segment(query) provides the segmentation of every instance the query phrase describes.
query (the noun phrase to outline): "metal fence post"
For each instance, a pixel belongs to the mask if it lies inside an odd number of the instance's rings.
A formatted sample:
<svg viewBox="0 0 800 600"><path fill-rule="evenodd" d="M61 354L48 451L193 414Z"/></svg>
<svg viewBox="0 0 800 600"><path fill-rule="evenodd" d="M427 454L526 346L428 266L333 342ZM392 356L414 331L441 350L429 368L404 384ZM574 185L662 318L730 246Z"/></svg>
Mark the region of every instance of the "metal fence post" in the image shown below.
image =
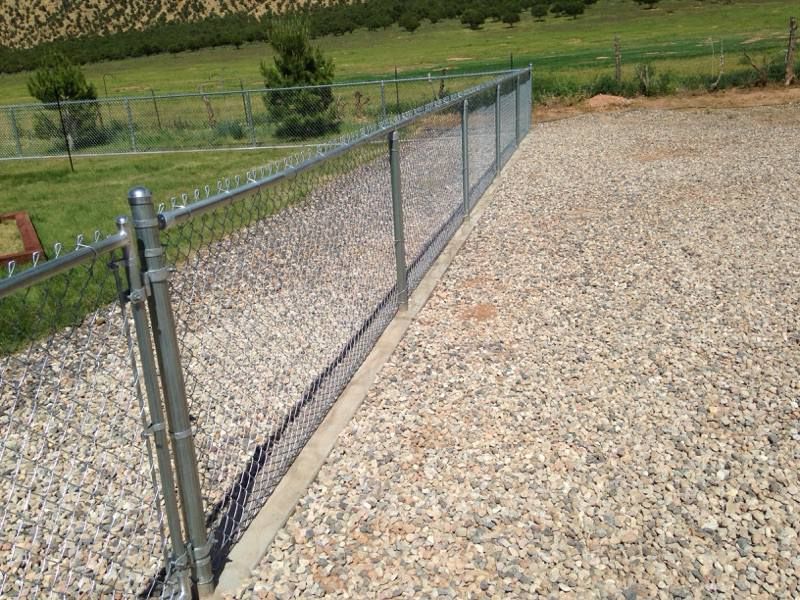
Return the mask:
<svg viewBox="0 0 800 600"><path fill-rule="evenodd" d="M145 306L146 296L136 246L132 243L123 248L123 257L129 287L128 298L130 303L141 367L141 373L148 405L149 424L143 433L152 437L155 448L161 492L173 556L168 557L176 576L178 588L182 598L191 598L191 585L188 559L182 531L181 520L175 489L174 477L158 381L158 373L155 360ZM129 239L134 240L127 217L118 217L117 222L118 227L126 232Z"/></svg>
<svg viewBox="0 0 800 600"><path fill-rule="evenodd" d="M526 118L527 127L526 132L530 130L530 127L532 123L533 107L533 66L530 62L528 66L529 76L528 85L530 88L530 104L528 108L529 112Z"/></svg>
<svg viewBox="0 0 800 600"><path fill-rule="evenodd" d="M381 104L381 117L382 121L385 121L387 117L386 105L385 90L385 83L383 80L380 82Z"/></svg>
<svg viewBox="0 0 800 600"><path fill-rule="evenodd" d="M469 150L468 127L469 108L468 107L468 100L466 97L463 102L462 109L461 135L462 137L462 185L464 209L464 219L468 220L470 216L471 201L470 196Z"/></svg>
<svg viewBox="0 0 800 600"><path fill-rule="evenodd" d="M399 153L399 135L396 130L389 133L389 144L390 166L393 213L395 252L397 277L397 285L398 303L401 309L405 310L408 306L407 268L406 264L404 230Z"/></svg>
<svg viewBox="0 0 800 600"><path fill-rule="evenodd" d="M500 84L497 84L496 89L495 116L496 125L495 138L495 152L496 156L495 167L495 177L499 175L501 167L501 88Z"/></svg>
<svg viewBox="0 0 800 600"><path fill-rule="evenodd" d="M518 147L521 139L521 128L520 105L521 98L520 81L520 77L518 74L515 79L515 143Z"/></svg>
<svg viewBox="0 0 800 600"><path fill-rule="evenodd" d="M173 310L171 304L168 279L168 268L160 240L159 225L151 194L147 188L135 187L128 192L128 201L132 212L140 258L147 270L143 274L145 285L149 289L148 300L149 312L165 399L167 418L184 521L188 538L188 546L198 593L203 598L213 593L213 578L210 554L211 546L207 535L196 453L186 396Z"/></svg>
<svg viewBox="0 0 800 600"><path fill-rule="evenodd" d="M251 97L250 93L248 90L245 94L245 107L247 124L250 131L251 139L251 145L255 147L257 145L257 141L252 110Z"/></svg>
<svg viewBox="0 0 800 600"><path fill-rule="evenodd" d="M16 151L18 156L22 156L22 152L20 136L18 127L14 108L10 108L8 112L12 133L14 137Z"/></svg>
<svg viewBox="0 0 800 600"><path fill-rule="evenodd" d="M132 114L132 110L130 104L130 100L126 99L125 101L128 120L129 134L131 142L131 147L133 152L137 151L135 131Z"/></svg>

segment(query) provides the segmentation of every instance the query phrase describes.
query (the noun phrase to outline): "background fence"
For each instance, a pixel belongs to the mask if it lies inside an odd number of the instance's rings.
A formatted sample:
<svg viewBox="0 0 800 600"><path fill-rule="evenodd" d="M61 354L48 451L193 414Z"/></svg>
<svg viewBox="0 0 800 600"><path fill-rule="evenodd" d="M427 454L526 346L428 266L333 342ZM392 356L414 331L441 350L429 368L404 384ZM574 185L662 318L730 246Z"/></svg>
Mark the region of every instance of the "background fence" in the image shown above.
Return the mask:
<svg viewBox="0 0 800 600"><path fill-rule="evenodd" d="M189 597L193 585L202 596L210 592L227 554L264 503L387 325L529 129L531 109L530 70L514 71L376 124L326 151L301 154L280 173L249 172L239 188L199 192L190 204L157 210L147 189L134 187L129 196L132 218L119 217L115 235L79 244L74 251L15 272L0 282L0 402L2 409L0 436L0 597L117 597L127 595Z"/></svg>
<svg viewBox="0 0 800 600"><path fill-rule="evenodd" d="M398 115L412 108L467 89L500 71L474 74L446 75L336 84L328 86L279 89L244 89L237 91L107 98L46 104L31 104L0 107L0 159L66 156L67 148L75 155L98 155L207 149L255 147L292 147L322 144L336 139L342 134L357 132L366 125Z"/></svg>

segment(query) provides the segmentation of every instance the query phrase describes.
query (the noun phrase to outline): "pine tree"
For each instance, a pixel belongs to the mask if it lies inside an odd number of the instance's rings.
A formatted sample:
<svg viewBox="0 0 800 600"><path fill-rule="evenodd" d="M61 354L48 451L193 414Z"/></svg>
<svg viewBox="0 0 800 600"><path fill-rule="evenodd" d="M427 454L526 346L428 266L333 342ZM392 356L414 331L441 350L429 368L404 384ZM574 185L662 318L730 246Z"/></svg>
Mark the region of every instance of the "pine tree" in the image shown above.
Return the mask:
<svg viewBox="0 0 800 600"><path fill-rule="evenodd" d="M318 48L311 46L308 23L300 15L274 20L268 28L268 40L276 52L273 66L261 61L261 71L267 88L280 88L300 86L323 86L334 82L334 65L331 59L325 57ZM282 138L303 139L338 131L340 124L331 87L270 91L265 94L264 101L275 128L275 134Z"/></svg>

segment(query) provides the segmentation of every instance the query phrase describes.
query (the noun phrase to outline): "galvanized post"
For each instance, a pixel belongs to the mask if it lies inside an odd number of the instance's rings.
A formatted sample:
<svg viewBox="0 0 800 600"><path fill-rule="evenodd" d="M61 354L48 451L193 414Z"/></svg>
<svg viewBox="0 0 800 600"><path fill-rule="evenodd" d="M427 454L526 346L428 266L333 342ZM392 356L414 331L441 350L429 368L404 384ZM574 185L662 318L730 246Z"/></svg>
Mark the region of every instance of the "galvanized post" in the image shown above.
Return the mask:
<svg viewBox="0 0 800 600"><path fill-rule="evenodd" d="M521 128L520 105L521 98L520 81L520 77L518 74L515 79L515 145L518 146L521 140Z"/></svg>
<svg viewBox="0 0 800 600"><path fill-rule="evenodd" d="M526 117L526 133L530 131L530 127L532 123L533 107L533 67L531 62L528 66L529 76L528 85L530 88L530 103L527 109L529 111Z"/></svg>
<svg viewBox="0 0 800 600"><path fill-rule="evenodd" d="M468 220L470 216L471 203L470 196L469 150L468 131L468 118L469 114L468 101L466 97L463 102L462 109L461 135L462 139L462 184L464 220Z"/></svg>
<svg viewBox="0 0 800 600"><path fill-rule="evenodd" d="M141 365L141 372L147 398L149 423L143 434L152 436L157 460L161 491L171 546L172 555L169 559L176 577L178 590L181 598L190 598L192 594L188 559L182 531L180 514L175 489L174 477L158 381L158 376L145 305L146 297L139 261L139 256L127 217L118 217L117 222L118 228L126 233L131 243L122 249L129 290L128 297L134 324Z"/></svg>
<svg viewBox="0 0 800 600"><path fill-rule="evenodd" d="M390 166L394 231L395 251L397 278L397 292L399 308L406 310L408 306L408 295L407 270L405 252L404 230L399 153L399 135L396 130L389 133L389 144Z"/></svg>
<svg viewBox="0 0 800 600"><path fill-rule="evenodd" d="M383 80L380 82L381 102L381 121L385 121L387 117L386 105L385 92L385 83Z"/></svg>
<svg viewBox="0 0 800 600"><path fill-rule="evenodd" d="M15 141L15 145L16 151L18 156L22 156L22 151L19 131L16 119L15 111L13 107L10 108L8 113L12 132Z"/></svg>
<svg viewBox="0 0 800 600"><path fill-rule="evenodd" d="M496 87L495 120L496 124L495 139L495 151L496 155L495 168L495 178L499 175L501 167L501 87L499 83Z"/></svg>
<svg viewBox="0 0 800 600"><path fill-rule="evenodd" d="M256 131L255 131L251 100L250 92L248 90L245 94L245 102L246 118L248 127L250 131L251 139L251 145L255 147L257 144Z"/></svg>
<svg viewBox="0 0 800 600"><path fill-rule="evenodd" d="M135 152L137 151L135 131L130 103L129 99L125 99L128 120L129 132L131 143L132 151Z"/></svg>
<svg viewBox="0 0 800 600"><path fill-rule="evenodd" d="M149 312L165 399L167 418L184 522L188 539L187 546L191 557L194 576L198 593L202 597L211 596L214 587L210 555L211 546L207 535L196 453L186 396L173 310L171 304L168 279L168 269L159 233L159 225L150 190L142 187L135 187L128 192L128 199L132 212L140 258L146 269L143 276L148 292Z"/></svg>

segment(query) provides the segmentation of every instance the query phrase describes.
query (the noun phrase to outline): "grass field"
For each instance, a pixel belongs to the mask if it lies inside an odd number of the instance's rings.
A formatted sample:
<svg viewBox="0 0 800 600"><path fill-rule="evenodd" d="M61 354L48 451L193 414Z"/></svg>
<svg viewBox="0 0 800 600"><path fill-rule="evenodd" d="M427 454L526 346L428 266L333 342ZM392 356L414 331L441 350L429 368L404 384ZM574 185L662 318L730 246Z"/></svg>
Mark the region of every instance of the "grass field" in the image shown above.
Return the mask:
<svg viewBox="0 0 800 600"><path fill-rule="evenodd" d="M269 149L233 152L205 152L96 158L82 157L75 160L76 173L72 173L66 158L0 162L0 214L20 209L27 210L40 238L43 247L48 254L55 242L62 242L66 250L73 248L75 236L82 233L90 240L96 229L104 234L113 233L115 216L130 214L126 198L128 189L136 185L145 185L153 191L155 202L169 205L171 198L176 197L207 185L216 191L217 173L222 177L239 174L243 177L248 170L267 163L281 155Z"/></svg>
<svg viewBox="0 0 800 600"><path fill-rule="evenodd" d="M319 46L334 58L339 79L356 79L390 74L396 65L403 74L442 68L471 69L508 64L508 56L513 53L518 66L532 62L544 76L591 78L613 69L612 44L614 35L620 36L625 64L646 59L660 63L661 68L685 72L709 72L717 66L712 60L709 39L725 40L729 66L736 63L745 47L755 54L765 50L775 53L784 47L789 16L797 12L797 3L789 0L734 0L730 3L683 0L662 0L654 10L645 10L631 0L601 0L578 19L548 17L544 22L536 22L526 12L520 24L511 29L500 23L487 23L480 31L470 31L457 22L424 23L413 35L395 27L379 32L360 30L352 34L318 39ZM86 72L100 94L125 95L185 90L238 88L240 79L247 85L260 85L259 60L271 58L269 46L259 43L236 48L227 47L87 65ZM25 85L28 73L0 76L0 103L30 102Z"/></svg>
<svg viewBox="0 0 800 600"><path fill-rule="evenodd" d="M532 62L536 70L534 89L570 93L601 75L613 73L612 43L615 34L621 38L625 76L631 77L636 62L651 61L660 73L670 71L685 77L701 75L709 78L717 69L709 40L714 38L717 53L720 39L725 41L727 69L744 69L738 63L744 48L758 58L764 53L779 55L785 44L788 17L797 9L796 3L785 0L735 0L730 3L699 2L691 0L662 0L655 10L645 10L630 0L601 0L577 20L550 17L539 23L526 14L515 28L488 22L481 31L471 31L454 22L426 24L412 35L395 28L377 32L359 31L344 36L319 39L318 44L335 59L338 79L374 78L391 74L396 66L402 74L425 72L443 67L468 70L507 66L512 53L518 66ZM90 235L95 228L108 231L115 215L126 212L125 193L134 184L150 185L160 202L195 187L267 162L275 155L256 151L178 154L131 157L81 158L76 162L77 173L70 173L65 160L0 162L0 211L28 210L46 248L57 240L66 242L80 231ZM240 79L248 85L259 85L258 61L270 58L270 50L265 44L253 44L237 49L231 47L87 65L86 73L104 95L103 74L110 94L135 94L184 90L238 88ZM31 101L24 86L28 74L0 75L0 103Z"/></svg>

